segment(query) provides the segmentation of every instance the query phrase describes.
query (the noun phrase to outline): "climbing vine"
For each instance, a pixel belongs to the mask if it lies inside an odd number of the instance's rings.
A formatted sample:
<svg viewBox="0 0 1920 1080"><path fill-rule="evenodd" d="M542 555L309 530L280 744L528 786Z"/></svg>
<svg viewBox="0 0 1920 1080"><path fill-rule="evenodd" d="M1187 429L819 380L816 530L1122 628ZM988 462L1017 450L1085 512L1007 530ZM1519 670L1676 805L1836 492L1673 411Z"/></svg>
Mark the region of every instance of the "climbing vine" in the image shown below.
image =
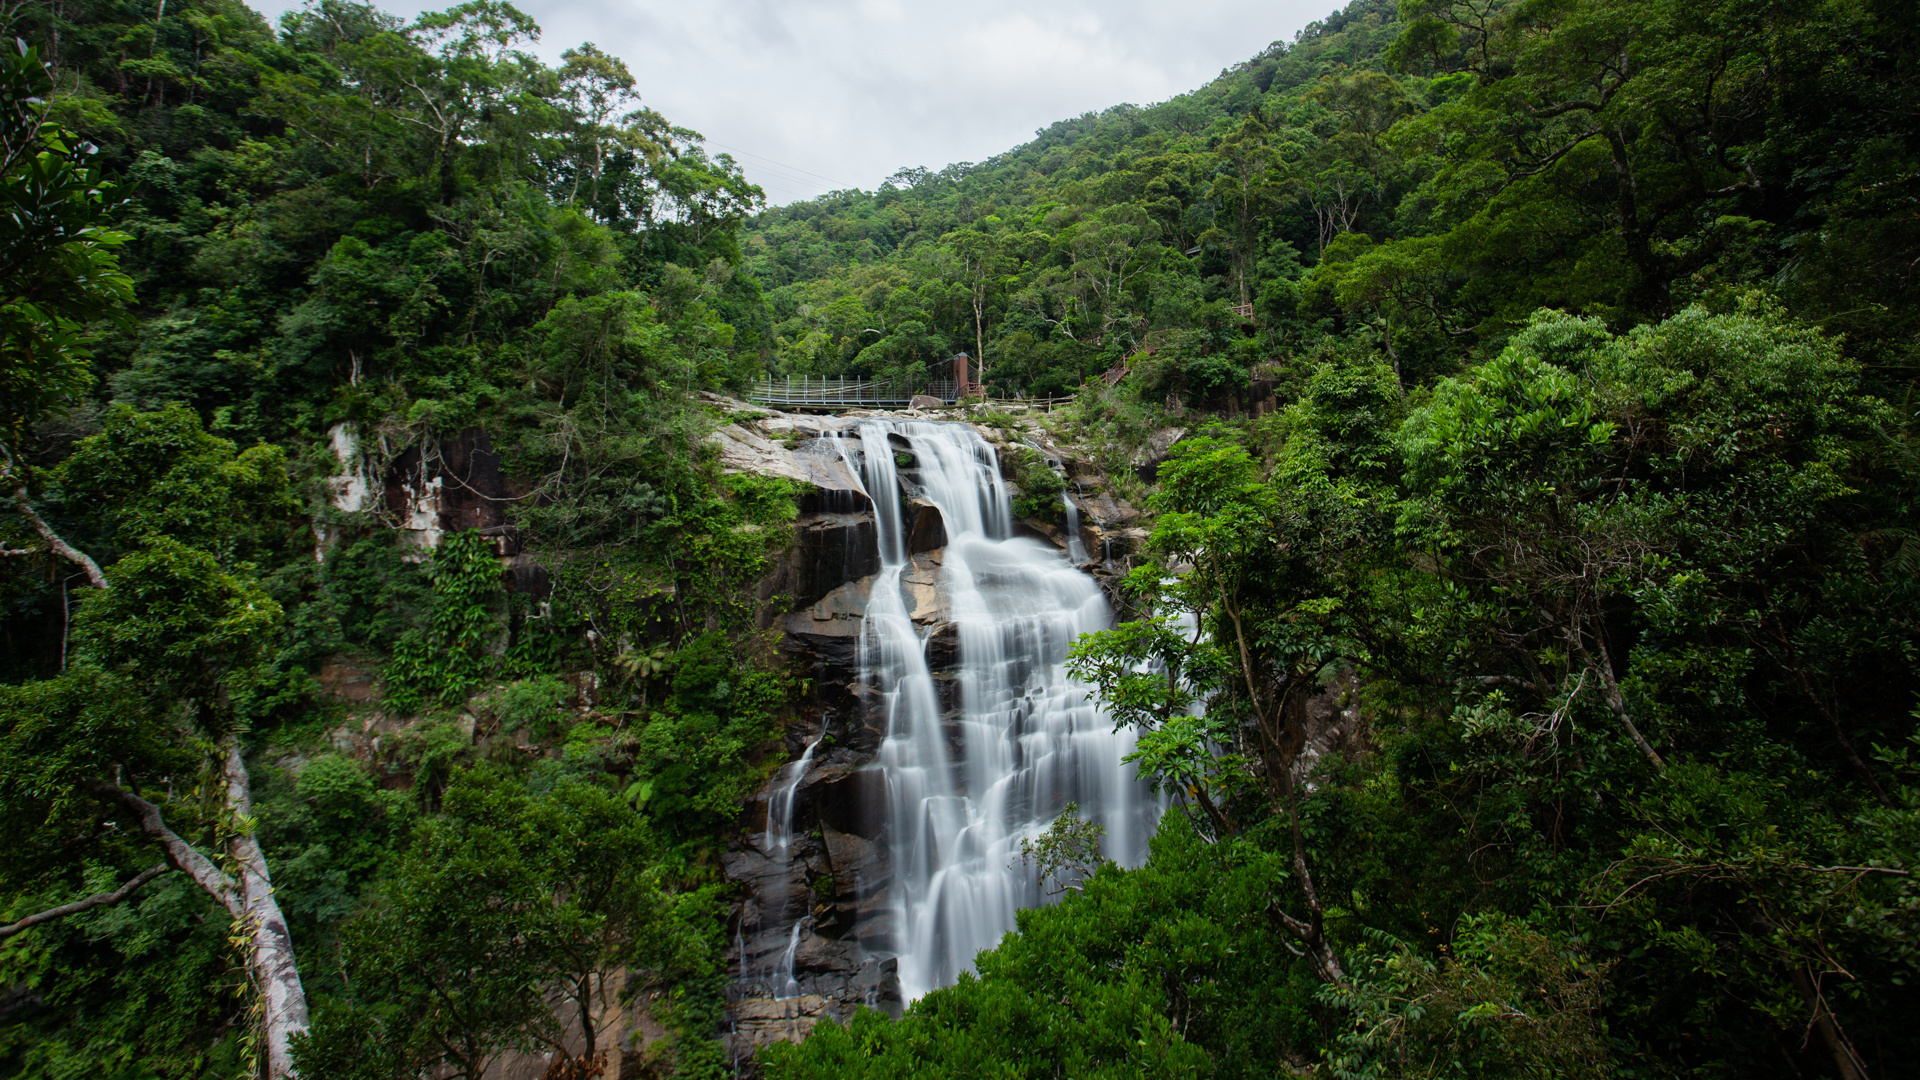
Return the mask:
<svg viewBox="0 0 1920 1080"><path fill-rule="evenodd" d="M432 592L428 623L424 631L412 630L400 637L386 671L388 705L398 712L415 712L428 703L456 704L478 687L493 660L490 647L502 628L496 609L501 606L500 566L492 545L474 529L447 536L430 560L427 570Z"/></svg>

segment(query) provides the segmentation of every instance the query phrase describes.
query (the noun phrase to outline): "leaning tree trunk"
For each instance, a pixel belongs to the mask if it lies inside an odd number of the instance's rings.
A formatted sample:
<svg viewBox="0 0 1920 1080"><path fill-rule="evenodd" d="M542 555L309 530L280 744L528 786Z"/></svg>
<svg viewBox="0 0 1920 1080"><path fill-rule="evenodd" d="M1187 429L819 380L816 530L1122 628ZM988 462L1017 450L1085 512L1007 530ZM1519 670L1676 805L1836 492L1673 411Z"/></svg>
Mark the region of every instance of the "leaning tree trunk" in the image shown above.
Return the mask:
<svg viewBox="0 0 1920 1080"><path fill-rule="evenodd" d="M236 834L229 847L240 868L239 892L246 932L250 935L251 970L264 1004L269 1077L295 1076L289 1049L291 1036L309 1029L309 1010L297 968L289 928L275 897L266 859L249 827ZM250 780L236 740L229 740L226 768L229 810L243 822L251 818Z"/></svg>
<svg viewBox="0 0 1920 1080"><path fill-rule="evenodd" d="M296 965L288 926L275 898L265 856L251 832L250 780L236 738L229 736L223 745L227 808L237 827L226 852L239 868L237 880L168 827L159 807L131 791L102 779L85 785L96 794L119 803L133 813L148 836L159 843L168 862L185 873L229 912L248 941L248 970L263 1001L267 1070L270 1080L289 1080L296 1076L290 1052L291 1038L309 1028L309 1010Z"/></svg>
<svg viewBox="0 0 1920 1080"><path fill-rule="evenodd" d="M236 826L225 852L239 868L238 881L168 827L158 806L105 778L85 782L80 786L106 801L117 802L133 814L144 832L161 846L167 862L185 873L224 906L249 940L249 970L263 1001L268 1071L271 1080L296 1077L290 1050L291 1037L309 1029L309 1013L286 920L274 896L267 862L253 834L250 781L236 735L229 734L222 743L227 810ZM111 584L94 560L64 540L32 507L25 484L15 485L13 507L28 520L54 553L83 567L92 586L106 592ZM90 898L72 909L118 901L156 873L149 871L114 893ZM58 909L17 925L7 933L67 911ZM0 462L0 478L12 478L10 459Z"/></svg>

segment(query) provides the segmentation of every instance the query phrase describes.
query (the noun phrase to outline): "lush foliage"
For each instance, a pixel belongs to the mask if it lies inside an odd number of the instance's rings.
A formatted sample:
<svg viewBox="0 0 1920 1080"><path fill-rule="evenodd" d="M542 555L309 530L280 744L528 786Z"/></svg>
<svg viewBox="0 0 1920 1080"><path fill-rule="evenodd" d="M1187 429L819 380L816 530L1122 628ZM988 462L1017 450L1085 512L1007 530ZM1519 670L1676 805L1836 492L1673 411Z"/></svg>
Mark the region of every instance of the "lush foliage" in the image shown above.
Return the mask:
<svg viewBox="0 0 1920 1080"><path fill-rule="evenodd" d="M621 61L584 44L549 68L527 52L539 29L513 6L484 0L409 21L330 0L288 15L278 31L232 0L58 4L9 9L9 31L30 41L0 63L6 213L0 255L4 467L20 513L9 520L4 717L8 908L19 917L112 888L158 859L139 799L185 851L215 852L197 885L169 872L122 902L38 926L0 947L0 1071L33 1075L202 1075L281 1067L251 937L262 927L219 910L218 875L268 866L316 1027L297 1051L325 1075L414 1075L466 1069L564 1039L543 985L563 980L584 1012L652 986L670 1037L650 1050L655 1068L710 1071L721 966L712 850L759 775L772 721L790 691L755 629L768 602L753 592L795 511L791 484L720 476L702 447L715 422L696 397L759 368L759 291L738 266L737 229L761 198L730 162L641 105ZM380 483L436 465L456 442L495 454L514 485L497 525L450 531L432 552L404 539ZM354 706L326 696L316 675L346 670L380 691ZM374 487L356 504L337 495L343 469ZM371 709L395 729L355 748ZM453 1017L435 1003L451 986L472 999ZM465 955L441 949L447 926L462 920ZM505 589L503 545L529 568ZM621 1049L587 1046L582 1069Z"/></svg>
<svg viewBox="0 0 1920 1080"><path fill-rule="evenodd" d="M1897 1018L1914 1009L1914 844L1920 809L1914 764L1918 580L1903 553L1915 474L1910 436L1834 343L1753 294L1718 312L1701 305L1615 335L1598 319L1540 313L1494 358L1402 398L1387 364L1322 364L1279 414L1183 440L1161 468L1149 557L1127 580L1142 617L1080 640L1072 663L1140 739L1134 759L1172 794L1177 808L1141 870L1105 869L980 961L980 976L929 996L896 1025L869 1015L771 1059L775 1075L1259 1075L1312 1065L1336 1076L1756 1075L1792 1068L1857 1076L1898 1068L1907 1039ZM1326 713L1363 711L1371 724L1333 749ZM1252 972L1215 960L1222 951L1260 958Z"/></svg>
<svg viewBox="0 0 1920 1080"><path fill-rule="evenodd" d="M538 28L500 0L404 19L343 0L316 0L275 27L235 0L57 0L5 9L23 45L0 57L0 830L8 921L94 903L0 932L0 1072L22 1076L227 1077L277 1067L261 942L282 927L312 1011L293 1048L309 1076L478 1076L515 1053L554 1053L575 1076L622 1052L622 1074L717 1076L726 966L720 849L798 691L765 629L785 599L758 591L800 493L784 480L721 474L704 392L763 372L920 380L971 353L994 393L1078 394L1051 425L1153 516L1124 583L1125 619L1073 651L1172 807L1147 864L1102 865L1072 813L1025 853L1058 901L897 1022L861 1013L764 1063L774 1076L1896 1076L1919 1055L1920 609L1913 264L1918 36L1910 11L1878 0L1359 0L1188 95L1079 117L980 162L761 212L761 197L727 157L641 104L617 58L584 43L549 67L530 51ZM1006 456L1023 516L1052 517L1067 482L1037 450ZM657 1036L644 1050L587 1044L579 1017L647 1007ZM458 481L438 495L484 506L444 532L420 528L430 470ZM448 463L496 458L497 489L455 493L466 482ZM243 880L269 915L235 913Z"/></svg>

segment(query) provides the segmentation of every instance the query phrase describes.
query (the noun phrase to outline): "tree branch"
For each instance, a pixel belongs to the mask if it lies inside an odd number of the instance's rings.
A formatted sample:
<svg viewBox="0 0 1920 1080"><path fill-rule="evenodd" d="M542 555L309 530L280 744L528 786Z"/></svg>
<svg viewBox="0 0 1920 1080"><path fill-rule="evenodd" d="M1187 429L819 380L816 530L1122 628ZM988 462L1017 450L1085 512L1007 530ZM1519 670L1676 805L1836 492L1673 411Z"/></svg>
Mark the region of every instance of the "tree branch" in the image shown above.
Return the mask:
<svg viewBox="0 0 1920 1080"><path fill-rule="evenodd" d="M4 940L36 925L85 911L92 908L120 903L146 883L173 868L163 861L145 870L115 890L97 893L77 901L51 908L28 916L7 926L0 926L0 940Z"/></svg>
<svg viewBox="0 0 1920 1080"><path fill-rule="evenodd" d="M77 564L85 570L93 587L104 590L108 588L108 581L98 565L93 559L69 544L54 531L32 508L29 501L26 488L24 483L15 489L14 503L17 510L28 519L36 531L47 543L52 551Z"/></svg>
<svg viewBox="0 0 1920 1080"><path fill-rule="evenodd" d="M119 803L133 814L145 832L160 845L168 863L184 872L226 908L237 919L247 913L237 883L210 860L167 826L159 807L134 793L106 780L83 780L81 787L100 798Z"/></svg>

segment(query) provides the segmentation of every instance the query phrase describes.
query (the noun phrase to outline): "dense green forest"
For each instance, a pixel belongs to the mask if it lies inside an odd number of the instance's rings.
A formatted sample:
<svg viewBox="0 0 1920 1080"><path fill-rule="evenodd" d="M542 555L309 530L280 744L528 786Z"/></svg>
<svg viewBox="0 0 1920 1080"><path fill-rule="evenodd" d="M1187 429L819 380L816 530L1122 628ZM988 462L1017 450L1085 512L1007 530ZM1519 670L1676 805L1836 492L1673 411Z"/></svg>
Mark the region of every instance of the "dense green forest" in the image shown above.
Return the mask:
<svg viewBox="0 0 1920 1080"><path fill-rule="evenodd" d="M978 357L994 395L1074 396L1049 422L1151 512L1152 538L1124 584L1122 621L1073 653L1173 803L1144 867L1101 866L1070 819L1045 841L1083 880L899 1021L868 1011L759 1063L768 1076L1804 1077L1915 1076L1920 1008L1920 302L1920 9L1900 0L1359 0L1182 97L1058 122L1002 156L770 210L730 158L641 104L631 72L591 44L540 62L534 22L499 0L406 20L328 0L269 24L233 0L34 0L8 8L0 88L0 461L9 489L1 648L0 1076L478 1077L510 1051L561 1049L563 1022L623 995L597 974L621 966L658 1025L639 1074L721 1077L728 898L719 858L807 688L775 654L761 581L802 492L784 480L721 473L704 440L719 421L701 396L771 373L925 380L958 349ZM494 509L425 551L391 499L343 512L334 481L354 453L373 477L483 446L507 479ZM332 741L358 707L337 692L342 669L377 673L387 716L371 762ZM1304 755L1308 701L1334 695L1366 725L1341 753ZM1143 443L1174 426L1186 433L1154 473L1132 471ZM554 1076L593 1076L593 1045L557 1055ZM540 597L500 571L503 554L538 568Z"/></svg>

